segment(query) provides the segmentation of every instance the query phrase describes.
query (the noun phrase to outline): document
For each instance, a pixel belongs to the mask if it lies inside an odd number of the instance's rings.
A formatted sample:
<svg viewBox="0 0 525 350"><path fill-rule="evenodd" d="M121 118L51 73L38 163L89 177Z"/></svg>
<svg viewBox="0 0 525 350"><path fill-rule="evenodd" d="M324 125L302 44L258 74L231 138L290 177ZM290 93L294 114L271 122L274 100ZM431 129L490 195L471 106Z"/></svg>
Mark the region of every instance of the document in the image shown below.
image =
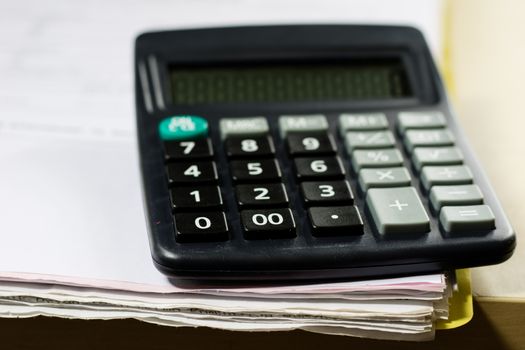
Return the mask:
<svg viewBox="0 0 525 350"><path fill-rule="evenodd" d="M225 25L303 23L373 23L413 25L422 29L436 55L440 49L440 1L332 0L323 2L298 0L200 1L110 1L73 2L58 0L43 4L35 0L23 0L0 4L0 193L0 317L25 317L41 315L83 318L133 318L170 326L201 326L242 330L285 330L298 328L326 333L419 340L433 337L433 319L446 316L446 284L443 274L387 280L262 287L247 286L204 286L169 280L155 269L151 260L141 197L133 103L133 39L144 30ZM126 16L120 16L122 8L126 8Z"/></svg>

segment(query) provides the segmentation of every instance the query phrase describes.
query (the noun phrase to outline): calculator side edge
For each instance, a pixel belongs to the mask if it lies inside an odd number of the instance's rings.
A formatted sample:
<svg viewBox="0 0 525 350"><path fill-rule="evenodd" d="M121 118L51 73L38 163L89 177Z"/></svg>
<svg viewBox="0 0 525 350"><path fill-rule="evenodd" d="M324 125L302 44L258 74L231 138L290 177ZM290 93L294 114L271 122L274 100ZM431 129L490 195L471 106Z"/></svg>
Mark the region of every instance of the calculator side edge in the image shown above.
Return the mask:
<svg viewBox="0 0 525 350"><path fill-rule="evenodd" d="M155 216L155 210L159 207L154 201L151 188L145 188L150 184L149 180L152 176L148 158L147 141L152 139L151 130L147 128L145 119L149 117L152 118L156 112L153 100L153 93L150 73L146 65L146 58L143 54L148 50L140 45L145 42L147 43L151 33L144 33L137 37L135 44L134 86L135 92L135 102L137 129L137 145L139 160L142 199L147 228L148 239L152 258L155 265L160 267L162 263L170 263L174 257L171 251L174 242L162 232L173 231L173 227L158 227L154 225L162 220L152 220Z"/></svg>
<svg viewBox="0 0 525 350"><path fill-rule="evenodd" d="M505 212L484 169L460 124L459 119L451 102L440 74L434 60L430 57L431 70L435 81L435 86L441 99L439 103L447 112L449 121L449 127L452 126L454 132L457 137L456 141L465 152L470 167L474 166L473 171L476 183L480 185L487 190L484 194L488 197L488 201L493 204L491 209L496 211L496 217L498 218L497 227L495 231L497 235L496 239L492 242L492 254L494 254L492 261L482 265L488 265L497 264L506 261L512 256L517 244L517 236Z"/></svg>

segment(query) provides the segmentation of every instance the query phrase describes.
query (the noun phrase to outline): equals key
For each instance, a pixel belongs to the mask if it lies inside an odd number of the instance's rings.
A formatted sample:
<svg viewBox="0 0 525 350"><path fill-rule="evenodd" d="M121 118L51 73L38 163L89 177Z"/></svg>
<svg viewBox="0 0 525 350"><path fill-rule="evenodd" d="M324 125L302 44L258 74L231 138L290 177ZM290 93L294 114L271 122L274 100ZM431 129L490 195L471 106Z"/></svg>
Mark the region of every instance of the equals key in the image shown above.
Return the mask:
<svg viewBox="0 0 525 350"><path fill-rule="evenodd" d="M462 232L473 232L471 233L487 232L495 228L495 217L489 206L485 205L474 205L472 206L447 206L442 208L439 217L440 222L444 230L449 233Z"/></svg>

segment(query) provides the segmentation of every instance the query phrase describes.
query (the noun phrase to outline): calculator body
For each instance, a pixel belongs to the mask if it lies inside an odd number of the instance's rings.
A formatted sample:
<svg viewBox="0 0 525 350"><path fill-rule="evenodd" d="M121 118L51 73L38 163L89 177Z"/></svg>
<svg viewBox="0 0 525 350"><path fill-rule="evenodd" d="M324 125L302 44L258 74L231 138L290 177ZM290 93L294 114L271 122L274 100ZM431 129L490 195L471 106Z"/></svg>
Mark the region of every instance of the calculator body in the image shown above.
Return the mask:
<svg viewBox="0 0 525 350"><path fill-rule="evenodd" d="M200 29L146 33L136 39L135 63L137 126L144 199L152 258L158 269L169 276L184 278L236 280L259 280L356 278L432 272L499 263L511 256L515 246L515 235L479 164L473 155L456 121L437 70L421 33L409 27L330 25L305 25ZM187 138L168 141L161 136L160 125L173 116L195 116L206 123L207 133L195 137L207 139L210 154L204 161L213 163L213 179L205 183L185 181L185 176L198 177L204 169L193 166L203 159L167 159L166 143L178 142L179 152L192 151L180 144ZM446 147L456 147L462 159L425 169L429 148L418 147L418 131L427 130L416 122L419 115L439 115L440 129L453 139ZM288 138L293 136L303 117L309 123L322 116L321 134L328 135L335 153L293 156ZM460 166L468 167L470 179L450 183L461 187L442 187L452 193L472 190L462 185L475 185L482 198L468 202L446 202L432 187L449 183L432 182L435 171L458 170ZM250 134L250 125L264 119L269 129L262 136L270 138L272 150L269 155L231 156L228 144L230 135L242 143L260 136ZM185 94L185 85L175 79L186 74L187 90L198 91L192 71L211 69L214 74L234 74L241 69L249 80L238 87L208 86L201 96L195 93ZM259 160L276 162L279 173L278 181L245 181L234 176L234 164L262 164ZM395 97L359 90L360 79L377 79L375 66L387 69L387 76L398 85ZM371 121L385 123L379 128L365 128L363 140L377 130L390 137L389 146L360 149L359 121L362 116L381 116ZM286 204L264 205L239 203L244 191L255 190L255 197L265 198L268 182L279 184L286 197ZM319 190L318 196L335 194L334 181L348 183L350 196L340 202L306 201L307 184ZM316 93L320 79L337 79L337 71L345 79L357 79L357 86L345 96L332 91L329 80L323 94ZM393 192L365 177L380 174L391 178L393 167L408 174L408 182ZM275 95L278 76L285 76L290 68L298 76L312 81L288 86L288 94ZM334 156L338 158L339 173L331 177L310 177L308 171L323 170ZM419 214L407 215L408 225L391 226L398 218L389 216L388 209L404 214L411 205L418 205ZM185 196L205 206L187 208L174 206L174 192L188 190ZM397 164L381 167L369 163L388 159L383 151L394 151L399 158ZM218 191L221 200L208 209L202 202L210 191ZM347 226L331 228L328 218L343 219L351 211L355 217L346 221ZM221 220L219 234L186 234L215 225ZM299 146L308 147L307 137L319 134L314 130L300 133ZM356 124L355 139L348 139L342 127ZM240 133L234 119L247 120L246 134ZM415 164L415 148L425 148L421 164ZM470 216L480 216L486 222L469 225ZM252 81L258 73L264 77L258 88ZM306 173L299 175L300 162L306 158ZM371 72L359 76L371 61ZM249 96L242 95L247 88L255 91ZM217 92L221 89L231 94L225 97ZM224 127L229 120L237 129ZM400 66L403 73L392 79ZM420 200L415 204L410 202L414 195ZM173 182L168 171L177 173ZM406 200L394 198L397 193ZM404 112L408 119L399 119ZM176 176L184 178L177 184Z"/></svg>

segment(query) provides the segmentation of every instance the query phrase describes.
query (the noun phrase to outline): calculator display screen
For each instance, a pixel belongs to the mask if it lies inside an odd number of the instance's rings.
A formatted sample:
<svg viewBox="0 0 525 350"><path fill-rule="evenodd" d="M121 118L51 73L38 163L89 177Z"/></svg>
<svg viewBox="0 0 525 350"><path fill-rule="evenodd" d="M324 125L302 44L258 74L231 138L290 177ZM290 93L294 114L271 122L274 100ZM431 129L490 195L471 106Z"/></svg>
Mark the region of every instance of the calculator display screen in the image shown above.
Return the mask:
<svg viewBox="0 0 525 350"><path fill-rule="evenodd" d="M172 65L169 70L173 105L189 105L235 103L269 103L377 100L405 98L413 97L413 93L408 83L407 74L401 60L356 60L348 62L322 63L247 64L229 65L198 65L192 66Z"/></svg>

